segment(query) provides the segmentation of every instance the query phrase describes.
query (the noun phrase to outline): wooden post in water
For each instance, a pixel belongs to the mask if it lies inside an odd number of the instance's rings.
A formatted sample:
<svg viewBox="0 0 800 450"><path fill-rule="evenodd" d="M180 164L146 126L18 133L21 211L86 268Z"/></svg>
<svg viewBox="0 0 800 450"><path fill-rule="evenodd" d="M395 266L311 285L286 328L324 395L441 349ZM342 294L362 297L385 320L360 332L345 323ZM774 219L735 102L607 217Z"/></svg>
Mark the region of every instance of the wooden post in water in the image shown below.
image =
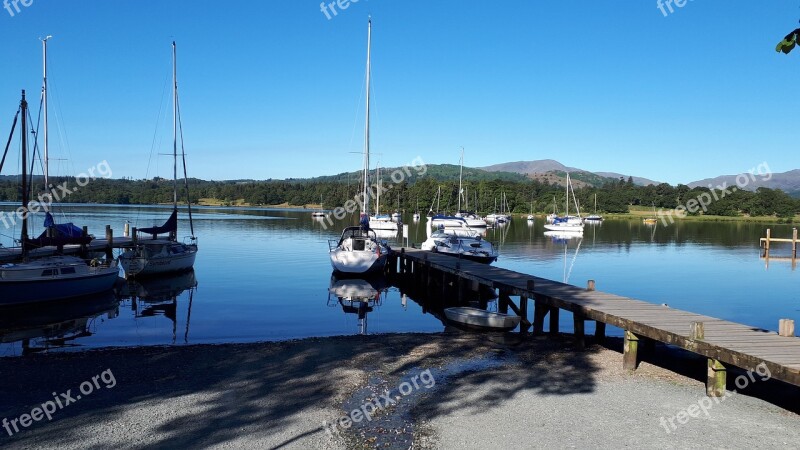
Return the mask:
<svg viewBox="0 0 800 450"><path fill-rule="evenodd" d="M796 257L797 253L797 241L798 233L797 228L793 228L792 243L792 257L793 261Z"/></svg>
<svg viewBox="0 0 800 450"><path fill-rule="evenodd" d="M626 370L636 370L638 363L638 351L639 337L633 333L626 330L624 340L623 368Z"/></svg>
<svg viewBox="0 0 800 450"><path fill-rule="evenodd" d="M770 243L771 233L771 229L768 228L766 231L766 237L764 253L765 257L767 258L769 257Z"/></svg>
<svg viewBox="0 0 800 450"><path fill-rule="evenodd" d="M405 248L401 248L399 265L400 263L400 271L401 275L406 273L406 266L405 261L406 263L405 252Z"/></svg>
<svg viewBox="0 0 800 450"><path fill-rule="evenodd" d="M106 225L106 238L107 242L106 253L106 257L109 259L113 259L113 230L110 225Z"/></svg>
<svg viewBox="0 0 800 450"><path fill-rule="evenodd" d="M779 324L779 335L785 337L795 337L795 324L794 320L790 319L780 319Z"/></svg>
<svg viewBox="0 0 800 450"><path fill-rule="evenodd" d="M721 397L725 395L726 387L727 371L725 366L720 361L709 358L708 361L708 373L706 389L707 396L712 397Z"/></svg>
<svg viewBox="0 0 800 450"><path fill-rule="evenodd" d="M86 258L87 254L87 245L85 241L85 240L88 236L88 226L83 226L82 229L82 238L85 238L81 243L80 249L80 253L82 258Z"/></svg>
<svg viewBox="0 0 800 450"><path fill-rule="evenodd" d="M587 283L587 290L590 291L595 291L595 289L596 285L595 280L588 280Z"/></svg>
<svg viewBox="0 0 800 450"><path fill-rule="evenodd" d="M528 306L529 296L520 296L520 314L522 318L521 323L520 332L526 332L530 329L531 325L530 321L528 319ZM527 280L527 285L526 287L529 292L533 292L535 284L534 280Z"/></svg>

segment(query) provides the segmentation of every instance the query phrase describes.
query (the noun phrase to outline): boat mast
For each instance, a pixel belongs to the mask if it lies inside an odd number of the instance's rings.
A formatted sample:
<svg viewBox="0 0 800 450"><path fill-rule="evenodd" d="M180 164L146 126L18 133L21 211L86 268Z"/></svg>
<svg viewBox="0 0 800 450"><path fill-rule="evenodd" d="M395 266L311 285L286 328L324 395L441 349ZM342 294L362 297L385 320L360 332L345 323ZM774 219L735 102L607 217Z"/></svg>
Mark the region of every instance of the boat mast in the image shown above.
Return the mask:
<svg viewBox="0 0 800 450"><path fill-rule="evenodd" d="M461 212L461 198L463 190L462 189L463 164L463 158L464 150L461 146L460 168L459 182L458 201L457 212Z"/></svg>
<svg viewBox="0 0 800 450"><path fill-rule="evenodd" d="M22 90L21 111L22 116L21 129L21 150L22 154L21 158L22 168L22 211L21 250L22 257L25 258L27 254L28 228L27 224L28 218L28 204L27 161L27 127L28 105L25 96L25 90Z"/></svg>
<svg viewBox="0 0 800 450"><path fill-rule="evenodd" d="M567 180L566 189L566 195L565 202L566 212L565 217L569 218L569 212L568 214L569 206L569 193L570 179L568 171L566 175Z"/></svg>
<svg viewBox="0 0 800 450"><path fill-rule="evenodd" d="M174 40L172 44L173 76L173 158L173 184L174 188L173 197L173 201L174 211L177 211L177 125L178 106L177 87L177 71L176 67L177 63L176 54L176 44Z"/></svg>
<svg viewBox="0 0 800 450"><path fill-rule="evenodd" d="M42 98L43 103L44 151L44 183L46 191L50 194L49 173L49 150L48 127L48 115L47 74L47 41L53 37L49 35L42 39L41 38L43 49L43 75Z"/></svg>
<svg viewBox="0 0 800 450"><path fill-rule="evenodd" d="M368 21L368 37L367 54L366 77L366 104L365 108L366 112L365 129L365 144L364 167L364 185L362 210L364 215L369 216L369 163L370 141L370 136L369 132L370 128L370 81L371 69L370 65L371 61L371 16Z"/></svg>

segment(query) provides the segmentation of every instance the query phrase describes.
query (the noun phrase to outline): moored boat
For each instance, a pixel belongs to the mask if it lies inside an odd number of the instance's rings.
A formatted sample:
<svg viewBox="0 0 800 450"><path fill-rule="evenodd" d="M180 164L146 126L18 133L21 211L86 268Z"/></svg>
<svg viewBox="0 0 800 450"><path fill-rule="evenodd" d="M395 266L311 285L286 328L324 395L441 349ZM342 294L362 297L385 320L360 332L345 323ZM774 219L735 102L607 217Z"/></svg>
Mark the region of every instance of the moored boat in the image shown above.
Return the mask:
<svg viewBox="0 0 800 450"><path fill-rule="evenodd" d="M443 310L448 321L456 325L471 329L486 331L510 331L514 329L519 325L521 318L517 316L488 311L471 307L454 307Z"/></svg>

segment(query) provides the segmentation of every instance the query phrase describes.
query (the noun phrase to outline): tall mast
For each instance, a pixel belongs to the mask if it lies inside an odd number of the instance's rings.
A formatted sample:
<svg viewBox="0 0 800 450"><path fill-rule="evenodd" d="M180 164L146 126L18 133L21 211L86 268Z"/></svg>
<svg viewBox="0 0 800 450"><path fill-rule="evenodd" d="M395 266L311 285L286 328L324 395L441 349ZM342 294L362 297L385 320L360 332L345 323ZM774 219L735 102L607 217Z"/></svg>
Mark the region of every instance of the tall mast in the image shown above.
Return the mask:
<svg viewBox="0 0 800 450"><path fill-rule="evenodd" d="M28 204L27 161L27 127L28 105L25 96L25 90L22 90L21 111L22 116L21 129L21 150L22 154L21 158L22 166L22 211L21 250L23 258L27 255L28 228L27 224L28 216Z"/></svg>
<svg viewBox="0 0 800 450"><path fill-rule="evenodd" d="M174 210L177 210L177 125L178 103L177 69L176 44L174 40L172 44L173 76L173 184L174 188L173 197L173 202Z"/></svg>
<svg viewBox="0 0 800 450"><path fill-rule="evenodd" d="M459 186L458 199L457 212L461 212L461 198L463 190L462 189L463 164L463 158L464 150L462 146L461 148L460 165Z"/></svg>
<svg viewBox="0 0 800 450"><path fill-rule="evenodd" d="M365 131L365 144L364 167L364 190L363 195L364 197L362 211L368 218L369 214L369 174L370 130L370 93L371 59L371 16L368 21L368 39L367 54L366 77L366 104L365 108L366 112Z"/></svg>
<svg viewBox="0 0 800 450"><path fill-rule="evenodd" d="M567 182L566 189L565 208L566 212L565 217L569 217L569 212L568 214L569 206L569 190L570 182L569 173L567 172L566 176Z"/></svg>
<svg viewBox="0 0 800 450"><path fill-rule="evenodd" d="M47 89L48 85L47 80L47 41L53 37L49 35L41 40L43 49L43 77L42 96L43 106L44 148L44 182L45 188L48 193L50 192L49 175L49 150L48 127L48 100Z"/></svg>

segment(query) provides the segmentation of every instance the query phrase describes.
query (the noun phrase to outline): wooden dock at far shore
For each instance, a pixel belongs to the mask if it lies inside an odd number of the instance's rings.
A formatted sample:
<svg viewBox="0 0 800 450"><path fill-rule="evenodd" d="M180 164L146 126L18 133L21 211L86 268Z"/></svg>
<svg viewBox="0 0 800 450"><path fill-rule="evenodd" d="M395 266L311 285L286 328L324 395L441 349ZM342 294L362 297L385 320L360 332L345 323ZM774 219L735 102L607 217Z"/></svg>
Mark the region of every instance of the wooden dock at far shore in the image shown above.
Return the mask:
<svg viewBox="0 0 800 450"><path fill-rule="evenodd" d="M585 288L440 254L404 247L395 252L387 270L407 279L412 285L441 298L446 291L462 300L471 292L490 289L498 295L498 310L506 314L510 310L521 318L521 331L526 332L532 327L535 334L543 333L545 319L549 316L549 333L558 333L560 310L572 312L576 344L581 349L585 344L585 323L594 320L597 340L603 341L607 324L624 329L623 367L632 370L637 369L639 345L660 342L676 346L707 358L708 366L706 391L709 396L723 396L726 389L727 367L737 367L753 372L768 370L771 377L800 387L800 339L795 337L794 320L781 319L779 332L770 331L595 290L595 280L589 280ZM531 301L533 308L532 321L528 311ZM518 297L516 304L512 297Z"/></svg>

